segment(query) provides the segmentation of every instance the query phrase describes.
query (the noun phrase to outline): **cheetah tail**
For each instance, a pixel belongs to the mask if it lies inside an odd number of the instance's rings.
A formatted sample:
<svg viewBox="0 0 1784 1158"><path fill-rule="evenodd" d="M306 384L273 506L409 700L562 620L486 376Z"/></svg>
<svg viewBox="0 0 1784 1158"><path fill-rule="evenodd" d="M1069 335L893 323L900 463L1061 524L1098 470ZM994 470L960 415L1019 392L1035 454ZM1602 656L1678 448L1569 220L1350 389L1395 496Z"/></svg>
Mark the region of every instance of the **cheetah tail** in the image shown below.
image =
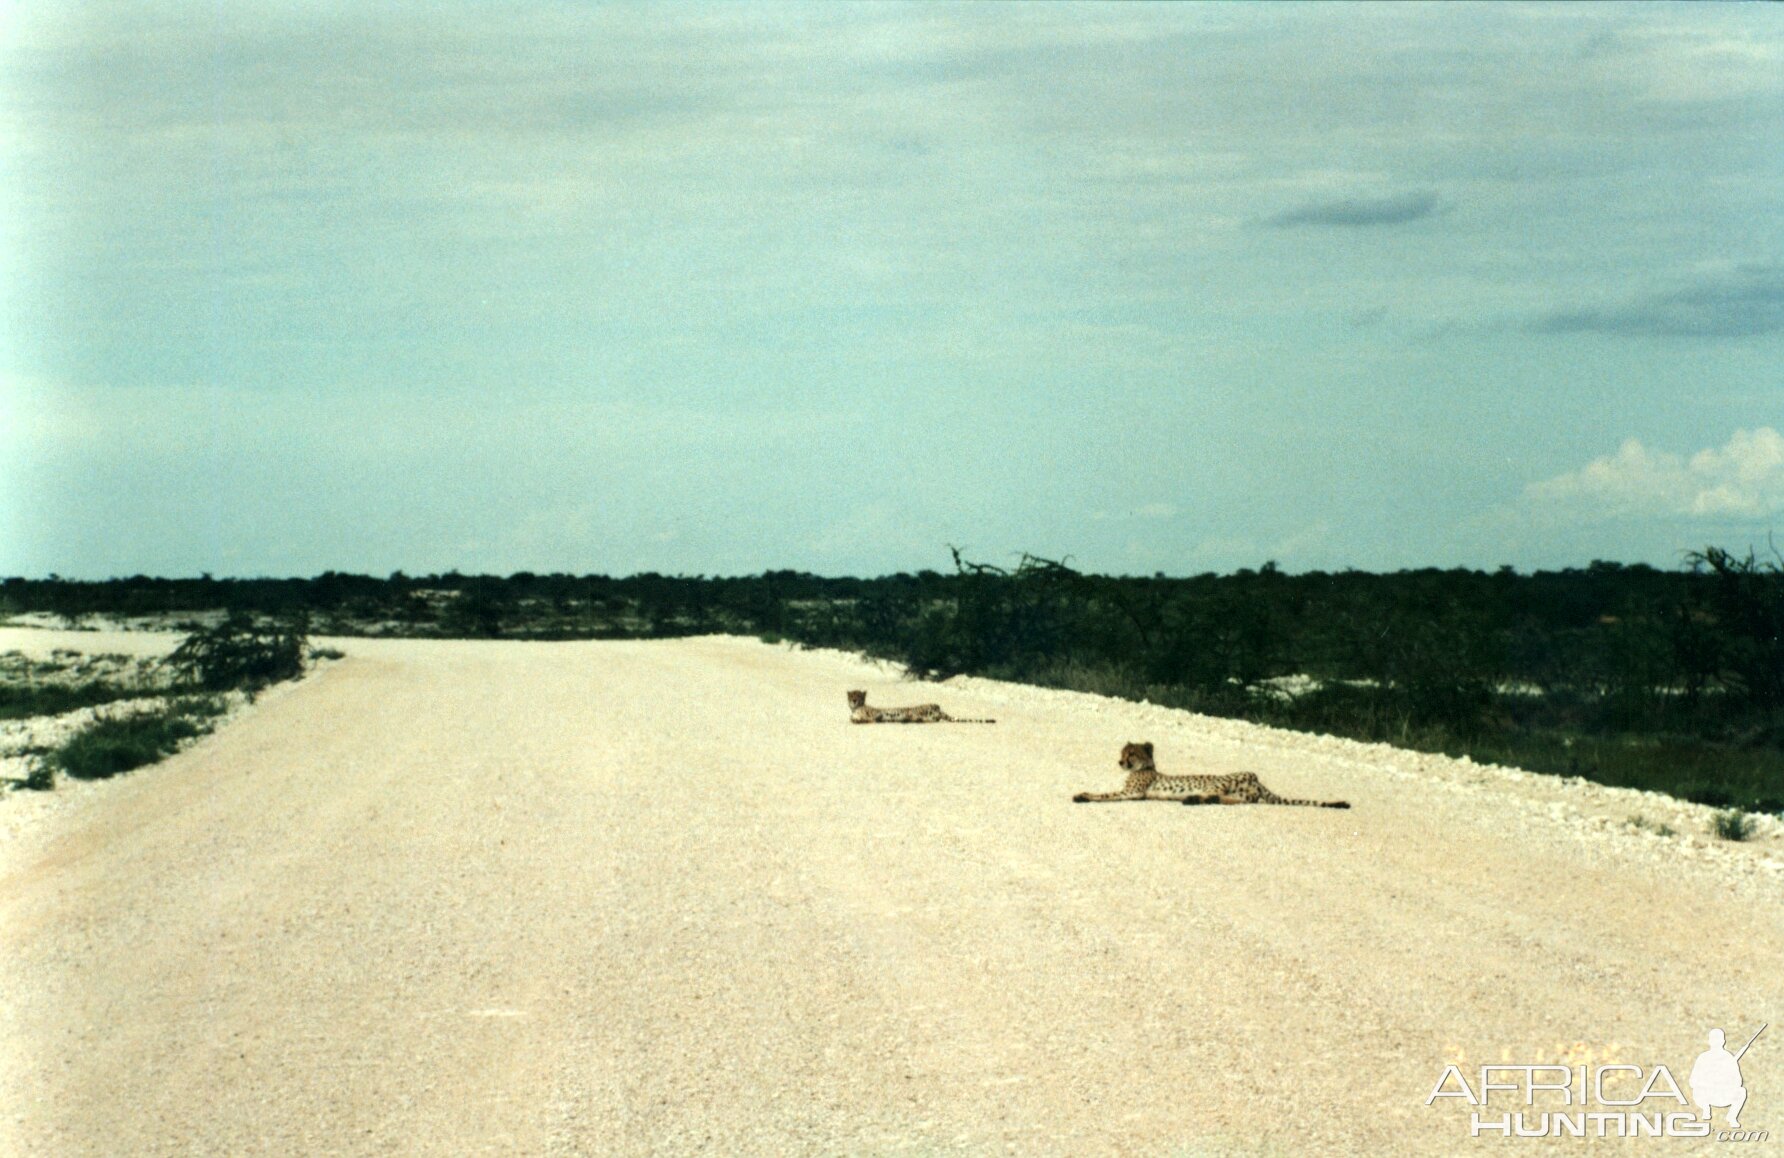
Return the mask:
<svg viewBox="0 0 1784 1158"><path fill-rule="evenodd" d="M963 718L949 717L947 722L981 724L995 724L997 721L991 718Z"/></svg>
<svg viewBox="0 0 1784 1158"><path fill-rule="evenodd" d="M1352 805L1347 801L1325 801L1306 799L1276 797L1266 802L1284 805L1318 807L1340 809L1349 809Z"/></svg>

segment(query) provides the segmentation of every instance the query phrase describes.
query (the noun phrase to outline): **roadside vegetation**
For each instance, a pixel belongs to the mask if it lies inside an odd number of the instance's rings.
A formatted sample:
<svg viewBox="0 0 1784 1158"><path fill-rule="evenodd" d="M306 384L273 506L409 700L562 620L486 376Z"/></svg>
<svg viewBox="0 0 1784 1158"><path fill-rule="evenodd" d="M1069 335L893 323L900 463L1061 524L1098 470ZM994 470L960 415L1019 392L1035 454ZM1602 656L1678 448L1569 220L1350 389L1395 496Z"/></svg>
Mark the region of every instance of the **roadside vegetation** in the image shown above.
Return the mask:
<svg viewBox="0 0 1784 1158"><path fill-rule="evenodd" d="M194 632L163 661L183 685L213 691L241 690L252 694L270 684L302 675L306 642L302 629L294 622L265 625L237 612L213 627Z"/></svg>
<svg viewBox="0 0 1784 1158"><path fill-rule="evenodd" d="M175 753L186 743L213 730L215 720L227 711L226 700L213 696L185 696L175 698L155 710L113 717L99 717L42 756L42 767L49 772L80 780L104 779L159 761Z"/></svg>
<svg viewBox="0 0 1784 1158"><path fill-rule="evenodd" d="M1734 813L1784 810L1784 560L1707 547L1671 570L1604 562L1553 572L1442 570L1286 574L1272 564L1227 575L1116 577L1083 574L1065 562L1025 556L1007 569L954 554L952 569L855 580L780 570L742 577L402 574L381 578L330 572L313 579L123 579L97 583L12 578L0 583L0 616L34 612L73 625L103 621L299 623L248 666L224 635L186 649L184 678L202 690L285 676L302 658L302 633L531 639L639 638L728 632L809 646L832 646L897 661L924 679L966 673L1080 690L1667 793Z"/></svg>
<svg viewBox="0 0 1784 1158"><path fill-rule="evenodd" d="M19 653L0 654L0 722L63 713L144 695L144 687L152 683L154 677L127 656L90 655L70 650L59 650L47 659L34 659Z"/></svg>
<svg viewBox="0 0 1784 1158"><path fill-rule="evenodd" d="M134 663L120 656L111 674L82 679L93 670L93 658L60 652L48 663L14 655L0 657L0 718L25 719L58 716L88 708L97 708L88 721L52 744L14 752L32 759L27 774L13 783L14 788L45 790L52 788L57 775L79 780L105 779L162 760L211 730L229 709L232 696L250 700L269 684L302 675L306 654L305 636L296 624L263 624L240 612L194 632L164 660Z"/></svg>

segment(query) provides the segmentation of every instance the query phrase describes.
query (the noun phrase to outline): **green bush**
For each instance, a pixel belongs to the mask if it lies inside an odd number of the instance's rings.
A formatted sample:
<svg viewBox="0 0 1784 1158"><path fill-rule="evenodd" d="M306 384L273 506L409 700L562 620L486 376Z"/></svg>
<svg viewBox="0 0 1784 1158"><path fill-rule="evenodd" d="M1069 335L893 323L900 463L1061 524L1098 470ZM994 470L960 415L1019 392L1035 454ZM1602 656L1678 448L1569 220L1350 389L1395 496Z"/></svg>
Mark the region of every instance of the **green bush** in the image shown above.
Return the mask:
<svg viewBox="0 0 1784 1158"><path fill-rule="evenodd" d="M44 756L43 768L80 780L104 779L160 760L174 753L184 742L210 732L214 719L226 709L220 700L209 697L190 697L177 700L160 711L123 717L97 719Z"/></svg>
<svg viewBox="0 0 1784 1158"><path fill-rule="evenodd" d="M1746 841L1754 835L1757 826L1752 817L1736 808L1715 814L1713 822L1713 832L1720 838L1731 841Z"/></svg>
<svg viewBox="0 0 1784 1158"><path fill-rule="evenodd" d="M192 633L165 661L186 683L209 690L257 689L268 684L297 677L302 673L306 637L295 627L261 627L246 617L233 615L217 626Z"/></svg>

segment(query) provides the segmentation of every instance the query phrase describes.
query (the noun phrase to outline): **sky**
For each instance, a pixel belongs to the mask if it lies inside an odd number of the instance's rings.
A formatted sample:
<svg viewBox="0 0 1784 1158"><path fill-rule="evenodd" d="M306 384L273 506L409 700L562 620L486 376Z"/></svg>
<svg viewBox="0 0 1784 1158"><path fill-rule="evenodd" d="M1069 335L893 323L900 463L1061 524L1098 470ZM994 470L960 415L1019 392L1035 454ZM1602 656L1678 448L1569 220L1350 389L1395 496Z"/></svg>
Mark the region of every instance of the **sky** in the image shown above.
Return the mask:
<svg viewBox="0 0 1784 1158"><path fill-rule="evenodd" d="M1602 559L1670 566L1706 545L1763 550L1784 516L1784 7L1764 4L1233 5L106 3L0 1L0 575L307 575L335 571L743 574L777 568L866 576L951 566L948 548L1006 567L1025 552L1108 573L1476 567L1560 568Z"/></svg>

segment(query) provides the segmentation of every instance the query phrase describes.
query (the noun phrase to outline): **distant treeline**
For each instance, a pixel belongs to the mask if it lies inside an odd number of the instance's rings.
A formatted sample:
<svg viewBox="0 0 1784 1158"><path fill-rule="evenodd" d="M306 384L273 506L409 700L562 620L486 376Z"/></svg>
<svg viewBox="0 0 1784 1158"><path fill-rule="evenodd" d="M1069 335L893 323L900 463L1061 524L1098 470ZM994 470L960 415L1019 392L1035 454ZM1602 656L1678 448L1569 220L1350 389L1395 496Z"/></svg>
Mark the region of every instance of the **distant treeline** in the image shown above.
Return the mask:
<svg viewBox="0 0 1784 1158"><path fill-rule="evenodd" d="M1028 555L1008 569L955 556L952 569L856 580L780 570L748 577L396 574L383 578L329 572L312 579L9 579L0 584L0 612L48 611L76 622L86 616L176 616L223 609L300 622L309 633L542 639L648 637L728 632L855 650L899 661L921 676L976 674L1089 690L1228 715L1666 789L1710 803L1784 810L1784 572L1776 561L1710 548L1690 555L1678 570L1595 561L1585 568L1521 574L1509 569L1285 574L1272 564L1227 575L1107 577Z"/></svg>

